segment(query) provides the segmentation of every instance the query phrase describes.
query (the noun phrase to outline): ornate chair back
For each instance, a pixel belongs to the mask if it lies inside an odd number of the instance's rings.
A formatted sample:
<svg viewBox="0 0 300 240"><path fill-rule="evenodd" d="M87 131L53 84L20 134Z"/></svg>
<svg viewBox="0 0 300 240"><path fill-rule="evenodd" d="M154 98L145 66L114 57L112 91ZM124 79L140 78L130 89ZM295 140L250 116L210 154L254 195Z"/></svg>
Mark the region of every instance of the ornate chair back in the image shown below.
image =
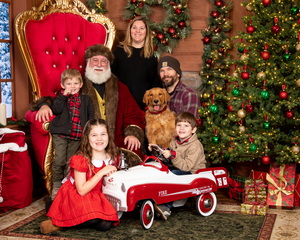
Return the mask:
<svg viewBox="0 0 300 240"><path fill-rule="evenodd" d="M83 75L85 68L85 63L84 54L87 47L99 43L111 48L115 37L115 26L113 22L104 15L90 12L80 0L45 0L38 8L20 13L16 18L15 25L17 37L19 44L31 82L33 92L33 100L37 100L42 97L47 96L54 97L60 88L60 76L63 71L68 68L73 68L78 69ZM44 175L48 192L51 193L52 186L51 182L52 174L51 164L53 156L52 139L48 131L49 123L41 123L35 120L36 112L28 111L25 117L27 121L31 122L31 137L36 159Z"/></svg>

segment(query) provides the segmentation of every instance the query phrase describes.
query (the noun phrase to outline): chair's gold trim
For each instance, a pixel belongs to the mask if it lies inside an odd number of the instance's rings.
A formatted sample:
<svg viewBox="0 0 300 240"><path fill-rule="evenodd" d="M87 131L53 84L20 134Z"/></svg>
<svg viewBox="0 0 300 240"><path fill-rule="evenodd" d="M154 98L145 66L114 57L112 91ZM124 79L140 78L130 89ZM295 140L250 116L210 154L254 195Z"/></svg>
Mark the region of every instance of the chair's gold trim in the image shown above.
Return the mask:
<svg viewBox="0 0 300 240"><path fill-rule="evenodd" d="M45 186L47 191L49 195L50 196L51 196L52 190L52 161L54 157L54 151L52 141L52 135L49 133L49 143L47 147L45 156L44 165L44 170L45 176L44 174ZM50 122L48 121L47 121L43 123L42 127L45 131L49 132L50 126Z"/></svg>
<svg viewBox="0 0 300 240"><path fill-rule="evenodd" d="M46 152L44 164L44 170L45 174L44 176L45 182L45 186L47 191L50 197L52 194L52 186L53 188L52 179L52 161L54 157L54 151L52 143L52 136L53 135L49 134L49 143Z"/></svg>
<svg viewBox="0 0 300 240"><path fill-rule="evenodd" d="M45 0L38 8L34 8L30 10L20 13L16 18L15 22L16 34L29 76L31 81L33 92L33 99L36 100L41 97L39 87L37 81L37 75L34 67L32 58L26 41L25 30L26 23L30 20L42 20L46 16L53 13L58 12L67 13L71 13L79 15L90 22L102 24L106 28L107 32L106 40L104 45L111 49L114 41L116 32L114 23L110 19L105 16L101 14L95 14L94 11L90 12L87 8L81 1L77 0Z"/></svg>
<svg viewBox="0 0 300 240"><path fill-rule="evenodd" d="M44 0L42 4L37 8L20 13L16 18L15 23L16 34L17 38L20 48L30 79L32 87L33 93L32 91L34 101L41 97L40 89L38 83L38 79L37 75L29 49L26 39L25 32L25 26L29 20L42 20L46 16L50 14L58 12L65 13L72 13L80 16L90 22L102 24L106 29L107 32L105 44L103 44L111 49L115 38L116 31L114 23L110 19L105 16L101 14L96 14L95 11L90 12L84 4L79 0ZM53 151L51 134L49 134L49 143L46 151L46 155L44 165L44 170L45 174L44 177L47 191L51 197L52 185L52 160L54 155ZM49 126L49 122L42 127L48 130Z"/></svg>

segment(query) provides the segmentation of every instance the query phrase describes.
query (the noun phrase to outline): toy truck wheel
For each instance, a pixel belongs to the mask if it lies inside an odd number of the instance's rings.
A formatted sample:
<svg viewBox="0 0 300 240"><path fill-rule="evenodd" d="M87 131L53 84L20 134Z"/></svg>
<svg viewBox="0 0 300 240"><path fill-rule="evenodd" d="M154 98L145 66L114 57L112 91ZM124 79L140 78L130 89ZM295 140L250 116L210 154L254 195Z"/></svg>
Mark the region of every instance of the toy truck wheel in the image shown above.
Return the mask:
<svg viewBox="0 0 300 240"><path fill-rule="evenodd" d="M145 200L147 201L144 201L141 207L140 212L140 219L141 225L142 225L144 229L148 230L152 226L154 218L154 208L153 203L149 200Z"/></svg>
<svg viewBox="0 0 300 240"><path fill-rule="evenodd" d="M217 205L217 200L215 195L212 191L211 193L201 194L203 195L198 196L196 204L196 207L200 215L204 216L208 216L212 214L214 212Z"/></svg>

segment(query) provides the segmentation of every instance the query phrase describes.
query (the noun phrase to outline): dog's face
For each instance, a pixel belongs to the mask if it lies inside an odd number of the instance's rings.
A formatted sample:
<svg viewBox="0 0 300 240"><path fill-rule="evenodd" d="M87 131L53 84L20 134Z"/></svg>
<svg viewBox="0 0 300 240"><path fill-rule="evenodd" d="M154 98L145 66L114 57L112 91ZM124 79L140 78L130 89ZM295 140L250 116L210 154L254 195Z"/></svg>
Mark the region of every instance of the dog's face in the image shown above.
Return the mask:
<svg viewBox="0 0 300 240"><path fill-rule="evenodd" d="M145 103L149 110L149 111L156 112L162 110L166 105L170 99L170 96L166 90L162 88L153 88L151 89L146 91L143 98L143 102Z"/></svg>

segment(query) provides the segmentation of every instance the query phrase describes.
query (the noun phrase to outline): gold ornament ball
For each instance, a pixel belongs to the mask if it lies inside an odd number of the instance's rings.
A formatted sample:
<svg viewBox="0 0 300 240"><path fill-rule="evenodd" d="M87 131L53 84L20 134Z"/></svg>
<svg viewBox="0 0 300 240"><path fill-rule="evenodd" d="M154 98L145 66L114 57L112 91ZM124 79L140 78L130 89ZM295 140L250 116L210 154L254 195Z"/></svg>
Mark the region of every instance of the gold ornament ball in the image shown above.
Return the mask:
<svg viewBox="0 0 300 240"><path fill-rule="evenodd" d="M246 117L246 111L242 109L238 111L237 114L240 118L242 118Z"/></svg>
<svg viewBox="0 0 300 240"><path fill-rule="evenodd" d="M243 61L247 61L249 58L250 57L246 54L242 54L244 55L241 55L240 59Z"/></svg>
<svg viewBox="0 0 300 240"><path fill-rule="evenodd" d="M234 77L238 77L238 74L235 70L232 75Z"/></svg>
<svg viewBox="0 0 300 240"><path fill-rule="evenodd" d="M183 5L179 4L178 3L177 8L181 9L183 7L181 6Z"/></svg>
<svg viewBox="0 0 300 240"><path fill-rule="evenodd" d="M210 97L210 94L208 93L204 93L203 95L204 96L202 97L206 99Z"/></svg>
<svg viewBox="0 0 300 240"><path fill-rule="evenodd" d="M292 151L296 154L298 154L300 151L300 147L298 145L294 145L292 148Z"/></svg>
<svg viewBox="0 0 300 240"><path fill-rule="evenodd" d="M261 79L265 79L266 75L264 72L260 72L257 74L257 78Z"/></svg>
<svg viewBox="0 0 300 240"><path fill-rule="evenodd" d="M239 127L240 132L245 132L246 128L245 130L245 126L241 125Z"/></svg>
<svg viewBox="0 0 300 240"><path fill-rule="evenodd" d="M218 60L219 58L219 54L217 50L216 51L212 51L211 54L211 55L214 60Z"/></svg>
<svg viewBox="0 0 300 240"><path fill-rule="evenodd" d="M222 91L223 87L222 86L218 86L216 87L217 91Z"/></svg>
<svg viewBox="0 0 300 240"><path fill-rule="evenodd" d="M246 8L248 11L252 11L253 10L252 7L253 6L247 5Z"/></svg>
<svg viewBox="0 0 300 240"><path fill-rule="evenodd" d="M300 51L300 44L299 42L296 46L296 50L299 51Z"/></svg>
<svg viewBox="0 0 300 240"><path fill-rule="evenodd" d="M300 87L300 80L299 78L296 82L297 86Z"/></svg>

